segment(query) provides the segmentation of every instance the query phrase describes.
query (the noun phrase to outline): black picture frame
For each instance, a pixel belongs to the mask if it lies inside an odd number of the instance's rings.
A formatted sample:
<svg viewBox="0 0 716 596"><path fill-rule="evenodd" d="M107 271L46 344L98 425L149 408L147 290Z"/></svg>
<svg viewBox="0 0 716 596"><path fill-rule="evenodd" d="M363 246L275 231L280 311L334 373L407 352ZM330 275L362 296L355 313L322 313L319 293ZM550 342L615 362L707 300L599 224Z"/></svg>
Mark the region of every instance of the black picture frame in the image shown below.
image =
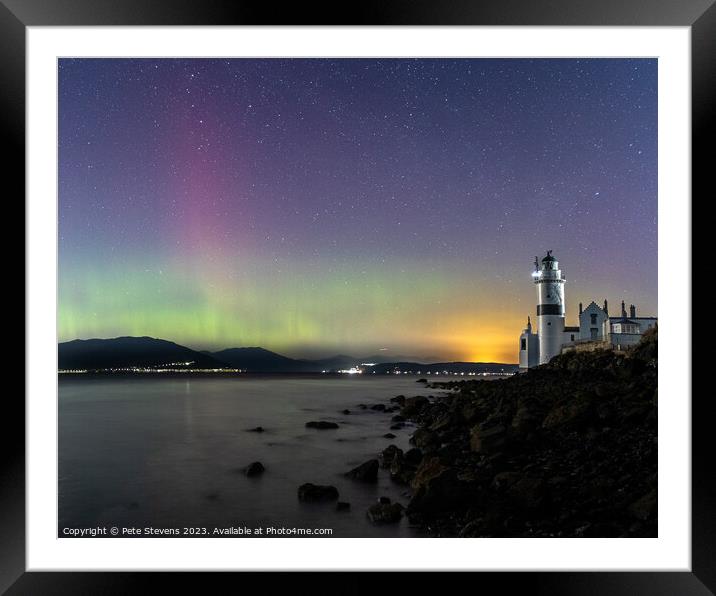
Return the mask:
<svg viewBox="0 0 716 596"><path fill-rule="evenodd" d="M26 26L217 25L457 25L606 26L691 26L692 52L692 197L706 195L710 161L707 143L713 139L712 106L716 104L716 8L713 0L606 0L595 2L588 0L451 0L447 3L425 0L364 0L342 15L337 2L330 7L295 3L279 7L275 3L223 0L0 0L0 125L7 154L3 161L5 204L19 204L25 190L25 44ZM603 572L483 573L467 582L476 582L474 590L543 594L642 594L659 595L716 593L716 492L712 475L710 427L714 409L710 391L694 392L692 408L692 572ZM124 594L171 590L179 581L182 589L207 591L207 575L152 573L25 573L25 476L24 405L16 393L4 394L5 421L11 421L16 433L2 432L2 467L0 471L0 594ZM337 577L321 577L321 584L352 593L363 591L375 580L374 574L358 574L349 583ZM273 582L295 591L297 575L284 573L260 578L264 589ZM423 589L446 588L435 576L420 578ZM698 370L705 357L694 352L692 369ZM249 578L244 577L233 588L240 589Z"/></svg>

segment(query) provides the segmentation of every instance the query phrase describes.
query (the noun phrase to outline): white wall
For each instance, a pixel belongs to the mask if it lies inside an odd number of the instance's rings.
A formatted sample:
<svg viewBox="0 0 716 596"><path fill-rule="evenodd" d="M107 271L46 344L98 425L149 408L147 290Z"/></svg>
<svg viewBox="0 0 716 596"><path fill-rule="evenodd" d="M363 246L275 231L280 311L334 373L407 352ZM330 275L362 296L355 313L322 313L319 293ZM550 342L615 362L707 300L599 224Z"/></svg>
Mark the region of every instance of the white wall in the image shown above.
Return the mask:
<svg viewBox="0 0 716 596"><path fill-rule="evenodd" d="M603 323L608 317L601 307L592 302L584 309L579 318L579 326L580 328L579 339L584 340L592 339L590 329L597 327L597 339L603 339ZM591 322L591 315L596 314L596 324L592 325Z"/></svg>

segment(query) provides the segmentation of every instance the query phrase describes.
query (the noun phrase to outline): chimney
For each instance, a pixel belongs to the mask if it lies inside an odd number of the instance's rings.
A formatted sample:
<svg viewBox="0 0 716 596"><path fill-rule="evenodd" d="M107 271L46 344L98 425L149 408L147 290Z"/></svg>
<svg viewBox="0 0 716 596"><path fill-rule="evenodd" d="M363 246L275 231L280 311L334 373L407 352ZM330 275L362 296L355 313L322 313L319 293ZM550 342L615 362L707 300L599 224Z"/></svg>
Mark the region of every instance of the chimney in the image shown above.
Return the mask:
<svg viewBox="0 0 716 596"><path fill-rule="evenodd" d="M627 316L625 307L625 303L622 299L621 306L621 314L622 318L626 318Z"/></svg>
<svg viewBox="0 0 716 596"><path fill-rule="evenodd" d="M630 318L634 319L635 317L636 319L636 308L634 304L630 305Z"/></svg>
<svg viewBox="0 0 716 596"><path fill-rule="evenodd" d="M583 311L583 306L581 302L579 304L579 314L581 315Z"/></svg>
<svg viewBox="0 0 716 596"><path fill-rule="evenodd" d="M608 316L608 303L606 299L604 301L604 305L603 309L606 315Z"/></svg>

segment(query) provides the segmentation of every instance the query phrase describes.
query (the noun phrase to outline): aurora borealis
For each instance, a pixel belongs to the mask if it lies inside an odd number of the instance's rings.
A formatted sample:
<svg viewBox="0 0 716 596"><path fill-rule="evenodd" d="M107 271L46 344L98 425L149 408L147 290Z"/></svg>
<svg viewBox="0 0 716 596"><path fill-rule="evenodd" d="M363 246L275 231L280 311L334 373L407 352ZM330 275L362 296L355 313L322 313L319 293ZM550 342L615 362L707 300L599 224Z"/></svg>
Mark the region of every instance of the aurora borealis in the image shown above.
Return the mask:
<svg viewBox="0 0 716 596"><path fill-rule="evenodd" d="M657 60L645 59L341 59L60 59L59 64L59 340L148 334L198 349L259 346L295 357L378 353L453 360L516 362L518 336L528 314L534 315L535 293L530 276L533 258L552 248L566 275L567 324L575 323L578 302L636 303L640 314L657 314Z"/></svg>

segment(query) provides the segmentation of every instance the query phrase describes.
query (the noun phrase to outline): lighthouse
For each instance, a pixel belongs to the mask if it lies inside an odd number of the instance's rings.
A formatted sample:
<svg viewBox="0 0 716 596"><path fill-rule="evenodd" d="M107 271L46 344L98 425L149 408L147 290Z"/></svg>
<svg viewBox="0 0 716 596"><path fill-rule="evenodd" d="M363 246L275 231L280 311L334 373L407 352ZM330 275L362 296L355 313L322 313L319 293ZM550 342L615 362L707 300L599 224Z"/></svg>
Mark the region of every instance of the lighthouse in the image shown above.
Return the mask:
<svg viewBox="0 0 716 596"><path fill-rule="evenodd" d="M557 259L551 255L550 249L540 263L535 257L534 282L537 288L537 313L539 344L539 363L544 364L560 353L563 342L565 318L564 297L564 286L565 280L561 273Z"/></svg>

